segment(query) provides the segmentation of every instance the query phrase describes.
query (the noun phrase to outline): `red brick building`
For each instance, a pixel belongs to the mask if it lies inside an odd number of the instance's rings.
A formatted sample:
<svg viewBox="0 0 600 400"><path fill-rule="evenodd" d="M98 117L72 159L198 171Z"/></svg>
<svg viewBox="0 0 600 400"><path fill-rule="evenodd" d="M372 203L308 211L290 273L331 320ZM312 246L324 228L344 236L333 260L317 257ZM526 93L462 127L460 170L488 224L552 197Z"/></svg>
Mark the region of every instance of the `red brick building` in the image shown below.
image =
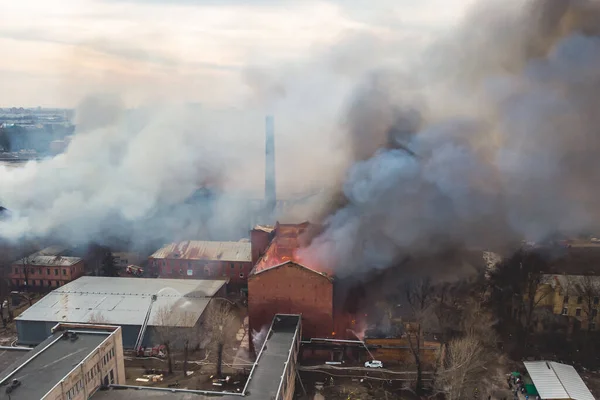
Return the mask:
<svg viewBox="0 0 600 400"><path fill-rule="evenodd" d="M55 247L50 247L45 249L12 263L9 278L13 287L20 288L28 287L30 289L43 291L47 288L55 288L63 285L84 275L84 260L78 257L72 257L60 256L65 251Z"/></svg>
<svg viewBox="0 0 600 400"><path fill-rule="evenodd" d="M299 246L299 241L302 235L309 227L309 223L297 224L281 224L277 223L274 228L257 227L251 232L252 256L259 258L248 279L248 304L251 330L260 331L262 327L269 324L275 314L302 314L303 337L334 337L334 291L333 278L326 273L312 266L303 265L296 255L296 250Z"/></svg>
<svg viewBox="0 0 600 400"><path fill-rule="evenodd" d="M232 287L242 287L246 285L249 274L252 268L251 245L248 241L232 242L200 241L186 241L178 243L170 243L157 251L149 257L149 266L152 272L156 273L161 278L202 279L219 279L228 278Z"/></svg>

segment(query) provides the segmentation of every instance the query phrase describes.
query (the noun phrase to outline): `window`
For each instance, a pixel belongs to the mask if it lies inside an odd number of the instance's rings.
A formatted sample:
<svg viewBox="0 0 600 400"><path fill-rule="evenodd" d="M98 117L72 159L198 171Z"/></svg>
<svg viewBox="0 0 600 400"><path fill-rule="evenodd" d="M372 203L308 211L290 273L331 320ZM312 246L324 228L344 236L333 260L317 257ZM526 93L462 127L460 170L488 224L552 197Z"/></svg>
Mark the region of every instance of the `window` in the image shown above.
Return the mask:
<svg viewBox="0 0 600 400"><path fill-rule="evenodd" d="M179 272L180 273L178 274L183 275L183 271L180 267Z"/></svg>
<svg viewBox="0 0 600 400"><path fill-rule="evenodd" d="M595 322L591 322L590 324L590 328L591 330L595 330L596 328L596 324Z"/></svg>
<svg viewBox="0 0 600 400"><path fill-rule="evenodd" d="M67 275L67 270L65 269L63 269L62 272L63 275Z"/></svg>
<svg viewBox="0 0 600 400"><path fill-rule="evenodd" d="M577 308L576 311L575 315L577 316L581 316L581 310L582 312L581 308Z"/></svg>
<svg viewBox="0 0 600 400"><path fill-rule="evenodd" d="M54 275L57 276L59 275L59 271L58 268L55 268L54 271Z"/></svg>
<svg viewBox="0 0 600 400"><path fill-rule="evenodd" d="M232 263L230 264L231 268L232 269L236 268L235 267L234 263Z"/></svg>
<svg viewBox="0 0 600 400"><path fill-rule="evenodd" d="M600 304L600 298L598 297L594 297L593 302L594 305L596 305Z"/></svg>
<svg viewBox="0 0 600 400"><path fill-rule="evenodd" d="M593 309L592 312L592 317L596 317L598 313L598 310L597 309Z"/></svg>
<svg viewBox="0 0 600 400"><path fill-rule="evenodd" d="M15 274L18 274L19 272L19 268L17 267L15 267Z"/></svg>
<svg viewBox="0 0 600 400"><path fill-rule="evenodd" d="M580 295L577 299L577 304L582 304L583 302L583 297L581 296Z"/></svg>
<svg viewBox="0 0 600 400"><path fill-rule="evenodd" d="M243 269L243 265L241 263L239 266L240 271L241 270Z"/></svg>
<svg viewBox="0 0 600 400"><path fill-rule="evenodd" d="M569 302L569 296L564 296L563 303L566 304Z"/></svg>
<svg viewBox="0 0 600 400"><path fill-rule="evenodd" d="M51 275L51 273L50 268L47 268L47 275Z"/></svg>
<svg viewBox="0 0 600 400"><path fill-rule="evenodd" d="M30 274L33 275L35 274L35 269L34 268L30 268Z"/></svg>
<svg viewBox="0 0 600 400"><path fill-rule="evenodd" d="M42 268L39 268L38 272L41 276L43 273L43 272Z"/></svg>

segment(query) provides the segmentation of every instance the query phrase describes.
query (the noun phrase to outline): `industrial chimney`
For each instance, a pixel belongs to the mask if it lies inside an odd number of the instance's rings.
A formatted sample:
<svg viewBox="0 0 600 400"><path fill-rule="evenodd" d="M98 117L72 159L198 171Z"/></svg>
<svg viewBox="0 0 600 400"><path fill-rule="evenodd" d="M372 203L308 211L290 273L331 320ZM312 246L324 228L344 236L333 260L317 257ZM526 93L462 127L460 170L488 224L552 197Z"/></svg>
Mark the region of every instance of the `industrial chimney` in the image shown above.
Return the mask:
<svg viewBox="0 0 600 400"><path fill-rule="evenodd" d="M274 212L276 205L276 195L275 172L275 149L274 126L274 121L273 116L266 116L266 141L265 154L266 158L265 171L265 206L267 212Z"/></svg>

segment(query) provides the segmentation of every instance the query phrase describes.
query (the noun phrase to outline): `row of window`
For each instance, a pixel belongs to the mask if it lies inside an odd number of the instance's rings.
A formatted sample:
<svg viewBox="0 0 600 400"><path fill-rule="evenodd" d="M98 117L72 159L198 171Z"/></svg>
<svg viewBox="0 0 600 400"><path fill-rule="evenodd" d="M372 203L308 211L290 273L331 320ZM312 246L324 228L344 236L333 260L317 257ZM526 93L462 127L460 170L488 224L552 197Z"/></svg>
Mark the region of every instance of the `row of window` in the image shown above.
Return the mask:
<svg viewBox="0 0 600 400"><path fill-rule="evenodd" d="M49 277L51 275L51 271L53 271L55 277L59 275L59 268L46 268L46 273ZM30 275L35 275L36 273L36 268L24 268L24 272L26 275L28 271ZM21 269L20 267L16 267L15 266L14 271L15 274L19 274ZM44 274L43 273L43 268L37 268L37 273L40 275ZM62 268L62 273L63 275L67 275L67 269Z"/></svg>
<svg viewBox="0 0 600 400"><path fill-rule="evenodd" d="M577 308L575 311L575 316L579 317L582 316L582 310L581 308ZM591 310L591 317L596 317L598 314L598 309L595 309ZM568 315L568 308L566 307L564 307L562 311L562 315Z"/></svg>
<svg viewBox="0 0 600 400"><path fill-rule="evenodd" d="M63 282L64 281L38 280L28 280L27 283L29 286L50 287L55 287L62 286ZM12 282L14 286L25 286L26 282L27 281L23 280L13 279Z"/></svg>
<svg viewBox="0 0 600 400"><path fill-rule="evenodd" d="M80 380L70 389L66 393L67 400L70 400L76 397L80 392L84 390L84 385L82 380Z"/></svg>
<svg viewBox="0 0 600 400"><path fill-rule="evenodd" d="M168 267L160 267L159 271L160 275L164 276L173 275L171 274L175 271ZM205 267L204 275L202 276L208 277L212 276L211 271L208 267ZM186 272L187 276L192 276L194 275L194 271L192 269L188 269ZM228 274L224 268L221 273L221 276L223 277L232 276ZM242 272L240 273L239 274L239 278L243 279L246 275ZM180 268L179 271L179 275L183 276L184 275L184 270ZM240 269L242 269L242 266L240 266Z"/></svg>
<svg viewBox="0 0 600 400"><path fill-rule="evenodd" d="M592 299L594 305L599 305L600 303L600 297L594 297L593 300ZM577 304L582 304L583 302L583 296L578 296L577 299ZM568 297L570 296L564 296L563 301L564 304L568 304L570 298Z"/></svg>

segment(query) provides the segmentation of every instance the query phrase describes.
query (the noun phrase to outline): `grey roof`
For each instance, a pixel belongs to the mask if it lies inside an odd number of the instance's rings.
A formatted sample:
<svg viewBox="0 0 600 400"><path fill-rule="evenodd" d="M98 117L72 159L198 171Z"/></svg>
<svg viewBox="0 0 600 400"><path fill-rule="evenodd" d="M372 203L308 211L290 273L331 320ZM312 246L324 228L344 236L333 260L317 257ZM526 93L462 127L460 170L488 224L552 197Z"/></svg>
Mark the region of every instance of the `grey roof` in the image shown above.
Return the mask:
<svg viewBox="0 0 600 400"><path fill-rule="evenodd" d="M525 367L535 386L541 398L546 400L559 399L588 400L594 400L594 397L587 387L573 366L549 361L534 361L532 362L524 362Z"/></svg>
<svg viewBox="0 0 600 400"><path fill-rule="evenodd" d="M157 316L160 310L165 308L182 310L189 314L191 318L179 319L176 324L180 326L191 326L198 320L212 297L226 284L227 280L199 280L105 277L93 277L85 276L54 290L20 315L17 320L85 323L86 322L101 322L118 325L142 325L151 302L151 296L156 295L158 300L153 304L149 322L149 326L172 324L168 321L161 321Z"/></svg>
<svg viewBox="0 0 600 400"><path fill-rule="evenodd" d="M102 343L107 339L111 332L89 334L79 333L76 341L60 339L62 331L51 336L27 354L27 358L12 365L0 375L0 382L4 381L9 382L16 378L22 384L8 397L3 386L0 390L0 400L8 399L13 400L24 400L41 399L47 393ZM21 368L14 372L20 365Z"/></svg>
<svg viewBox="0 0 600 400"><path fill-rule="evenodd" d="M0 375L10 366L17 361L27 356L29 351L10 349L0 349Z"/></svg>
<svg viewBox="0 0 600 400"><path fill-rule="evenodd" d="M50 246L36 252L24 258L15 261L15 264L23 264L41 266L71 266L81 261L82 259L78 257L65 257L61 256L69 249L63 246L55 245L57 246Z"/></svg>
<svg viewBox="0 0 600 400"><path fill-rule="evenodd" d="M577 275L549 274L545 274L543 279L548 281L555 288L557 283L560 287L560 288L565 291L565 294L569 295L586 294L586 289L594 291L600 290L600 276Z"/></svg>

